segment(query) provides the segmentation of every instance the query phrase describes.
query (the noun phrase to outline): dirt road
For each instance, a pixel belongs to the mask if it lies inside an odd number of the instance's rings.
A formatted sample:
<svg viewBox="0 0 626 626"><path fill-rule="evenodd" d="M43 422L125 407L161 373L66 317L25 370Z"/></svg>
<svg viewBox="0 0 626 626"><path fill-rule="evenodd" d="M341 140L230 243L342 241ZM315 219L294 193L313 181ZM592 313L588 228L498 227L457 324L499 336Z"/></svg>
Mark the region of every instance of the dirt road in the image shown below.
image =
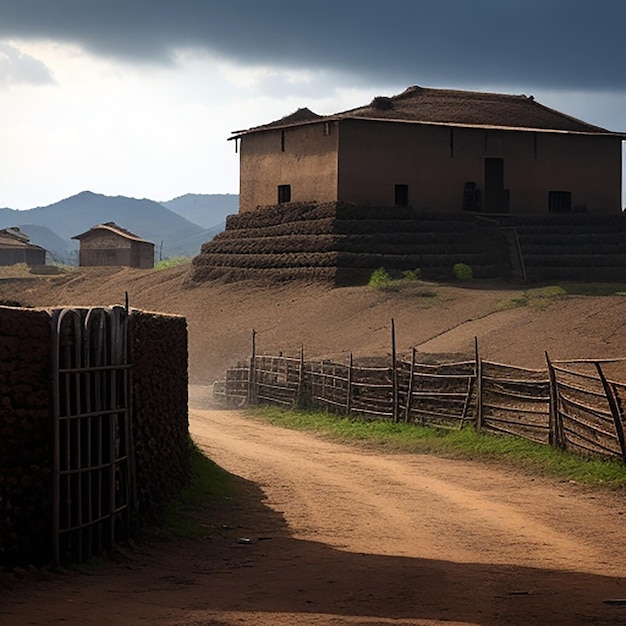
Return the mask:
<svg viewBox="0 0 626 626"><path fill-rule="evenodd" d="M224 527L209 540L154 544L117 564L100 567L87 574L73 574L22 588L0 602L0 624L174 624L255 625L432 624L626 624L626 605L614 601L626 599L626 502L610 495L590 493L575 485L525 477L505 469L426 456L383 454L261 424L238 413L197 408L191 410L191 428L194 438L215 462L249 482L247 505L217 512ZM198 407L201 399L196 389L191 398Z"/></svg>

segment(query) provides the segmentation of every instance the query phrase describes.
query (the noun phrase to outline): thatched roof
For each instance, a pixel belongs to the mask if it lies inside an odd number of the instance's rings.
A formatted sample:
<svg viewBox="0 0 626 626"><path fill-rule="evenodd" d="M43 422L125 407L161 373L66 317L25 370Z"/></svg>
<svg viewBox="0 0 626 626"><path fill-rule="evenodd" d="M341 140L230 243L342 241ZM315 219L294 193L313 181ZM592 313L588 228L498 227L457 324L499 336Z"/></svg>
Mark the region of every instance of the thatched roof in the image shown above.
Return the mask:
<svg viewBox="0 0 626 626"><path fill-rule="evenodd" d="M39 246L30 243L29 237L18 228L17 227L13 227L0 230L0 248L11 248L44 249Z"/></svg>
<svg viewBox="0 0 626 626"><path fill-rule="evenodd" d="M90 229L78 235L72 237L72 239L80 240L97 231L106 231L117 235L129 240L138 242L147 243L154 245L153 242L147 240L139 237L133 233L119 226L113 222L108 222L94 226Z"/></svg>
<svg viewBox="0 0 626 626"><path fill-rule="evenodd" d="M390 97L380 96L375 98L367 105L328 116L319 116L304 108L291 115L266 125L255 127L245 131L236 131L233 138L255 132L322 121L339 121L347 119L362 119L457 126L550 131L599 135L625 136L585 122L540 104L532 96L489 93L427 88L412 86L400 94ZM315 116L308 119L303 115L298 115L300 111L307 111Z"/></svg>

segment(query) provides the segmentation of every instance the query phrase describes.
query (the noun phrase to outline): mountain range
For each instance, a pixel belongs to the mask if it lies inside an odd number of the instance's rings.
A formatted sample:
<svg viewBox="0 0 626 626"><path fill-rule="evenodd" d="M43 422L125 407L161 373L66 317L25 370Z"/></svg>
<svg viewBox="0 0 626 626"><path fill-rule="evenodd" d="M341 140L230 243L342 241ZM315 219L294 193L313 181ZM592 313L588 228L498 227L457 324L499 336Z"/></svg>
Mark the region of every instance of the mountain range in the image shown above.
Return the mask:
<svg viewBox="0 0 626 626"><path fill-rule="evenodd" d="M164 202L120 196L113 197L86 191L47 206L24 210L0 208L0 228L17 227L29 236L31 242L46 249L56 261L75 264L79 242L71 238L100 223L113 222L141 237L154 242L158 259L176 256L194 256L199 253L202 243L208 241L224 229L226 216L238 212L238 194L189 194Z"/></svg>

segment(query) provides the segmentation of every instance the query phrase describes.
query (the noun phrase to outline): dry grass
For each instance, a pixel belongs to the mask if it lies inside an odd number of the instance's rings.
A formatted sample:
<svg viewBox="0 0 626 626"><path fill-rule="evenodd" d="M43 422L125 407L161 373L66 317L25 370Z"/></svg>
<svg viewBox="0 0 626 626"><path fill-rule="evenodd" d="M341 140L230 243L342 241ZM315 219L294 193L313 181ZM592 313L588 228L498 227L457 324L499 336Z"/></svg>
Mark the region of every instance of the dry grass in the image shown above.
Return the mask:
<svg viewBox="0 0 626 626"><path fill-rule="evenodd" d="M56 275L72 271L73 268L68 266L44 265L29 266L24 263L7 266L0 266L0 279L21 278L29 278L35 275L39 276L44 275Z"/></svg>
<svg viewBox="0 0 626 626"><path fill-rule="evenodd" d="M17 265L5 266L0 266L0 278L23 278L30 277L31 275L29 266L25 264L15 264Z"/></svg>

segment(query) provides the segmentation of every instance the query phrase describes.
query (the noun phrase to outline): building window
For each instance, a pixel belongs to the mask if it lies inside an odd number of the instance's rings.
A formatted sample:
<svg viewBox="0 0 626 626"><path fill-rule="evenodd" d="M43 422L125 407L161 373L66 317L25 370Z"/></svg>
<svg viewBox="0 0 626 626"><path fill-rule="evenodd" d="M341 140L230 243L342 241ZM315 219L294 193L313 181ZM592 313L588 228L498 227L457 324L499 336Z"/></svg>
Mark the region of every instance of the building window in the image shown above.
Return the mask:
<svg viewBox="0 0 626 626"><path fill-rule="evenodd" d="M281 151L284 152L285 152L285 132L283 129L281 132Z"/></svg>
<svg viewBox="0 0 626 626"><path fill-rule="evenodd" d="M408 206L408 184L395 184L395 191L394 204L398 206Z"/></svg>
<svg viewBox="0 0 626 626"><path fill-rule="evenodd" d="M571 212L571 192L567 191L549 191L549 205L548 209L550 213L567 213Z"/></svg>
<svg viewBox="0 0 626 626"><path fill-rule="evenodd" d="M287 203L291 201L291 185L278 185L278 204Z"/></svg>
<svg viewBox="0 0 626 626"><path fill-rule="evenodd" d="M463 210L470 211L481 211L481 192L474 181L469 181L464 184L462 206Z"/></svg>

